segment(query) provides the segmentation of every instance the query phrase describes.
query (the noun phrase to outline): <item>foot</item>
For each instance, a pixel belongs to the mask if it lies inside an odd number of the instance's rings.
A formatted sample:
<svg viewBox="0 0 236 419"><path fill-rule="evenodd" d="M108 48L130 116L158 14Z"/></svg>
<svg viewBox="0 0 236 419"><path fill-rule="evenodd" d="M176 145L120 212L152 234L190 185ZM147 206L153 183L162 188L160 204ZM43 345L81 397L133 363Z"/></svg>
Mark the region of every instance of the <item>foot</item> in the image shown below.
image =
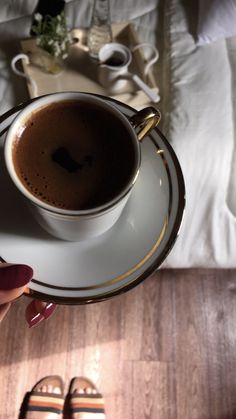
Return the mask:
<svg viewBox="0 0 236 419"><path fill-rule="evenodd" d="M63 384L61 378L57 376L49 376L51 377L46 377L38 382L33 388L29 396L26 407L26 412L25 419L61 419L64 405Z"/></svg>
<svg viewBox="0 0 236 419"><path fill-rule="evenodd" d="M84 377L77 377L72 380L70 388L70 405L71 419L105 419L104 401L101 393L99 393L96 387L92 381Z"/></svg>

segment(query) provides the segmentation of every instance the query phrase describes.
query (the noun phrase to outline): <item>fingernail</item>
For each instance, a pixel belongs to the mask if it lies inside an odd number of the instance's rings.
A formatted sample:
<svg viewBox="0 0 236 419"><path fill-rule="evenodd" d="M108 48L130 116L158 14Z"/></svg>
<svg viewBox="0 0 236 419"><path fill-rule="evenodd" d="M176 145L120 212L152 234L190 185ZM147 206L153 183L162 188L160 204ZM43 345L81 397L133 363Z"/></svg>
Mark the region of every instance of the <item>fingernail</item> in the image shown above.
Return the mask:
<svg viewBox="0 0 236 419"><path fill-rule="evenodd" d="M29 326L29 328L31 328L37 325L44 320L45 320L50 317L55 310L56 309L56 305L52 303L45 303L46 305L39 310L38 309L35 300L33 300L28 306L26 309L26 319Z"/></svg>
<svg viewBox="0 0 236 419"><path fill-rule="evenodd" d="M52 303L48 303L45 307L41 313L43 316L45 320L52 315L52 314L55 310L56 309L56 305Z"/></svg>
<svg viewBox="0 0 236 419"><path fill-rule="evenodd" d="M3 290L10 290L12 289L21 287L25 285L32 279L33 275L33 270L30 266L21 264L7 264L9 265L0 266L0 289Z"/></svg>
<svg viewBox="0 0 236 419"><path fill-rule="evenodd" d="M38 313L36 314L29 319L27 317L26 319L28 323L30 329L31 328L37 325L42 321L44 320L44 318L42 314L40 313Z"/></svg>

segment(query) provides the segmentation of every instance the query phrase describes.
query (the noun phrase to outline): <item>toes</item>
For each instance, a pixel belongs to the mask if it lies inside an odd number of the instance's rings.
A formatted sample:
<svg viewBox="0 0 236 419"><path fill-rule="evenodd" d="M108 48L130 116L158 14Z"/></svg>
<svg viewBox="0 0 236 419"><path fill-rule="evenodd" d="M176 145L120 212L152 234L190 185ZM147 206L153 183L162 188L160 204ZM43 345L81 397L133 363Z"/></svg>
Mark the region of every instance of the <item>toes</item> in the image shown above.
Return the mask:
<svg viewBox="0 0 236 419"><path fill-rule="evenodd" d="M37 391L40 392L47 393L51 393L60 394L61 392L60 388L58 387L53 387L53 385L49 384L48 385L44 385L40 387L39 387Z"/></svg>
<svg viewBox="0 0 236 419"><path fill-rule="evenodd" d="M95 389L88 387L84 387L86 388L82 388L76 389L75 388L74 393L83 394L95 394L97 393L96 389Z"/></svg>
<svg viewBox="0 0 236 419"><path fill-rule="evenodd" d="M49 393L53 393L54 389L52 385L50 383L47 387L47 392Z"/></svg>
<svg viewBox="0 0 236 419"><path fill-rule="evenodd" d="M80 394L84 394L84 389L79 388L81 389L76 389L75 392Z"/></svg>

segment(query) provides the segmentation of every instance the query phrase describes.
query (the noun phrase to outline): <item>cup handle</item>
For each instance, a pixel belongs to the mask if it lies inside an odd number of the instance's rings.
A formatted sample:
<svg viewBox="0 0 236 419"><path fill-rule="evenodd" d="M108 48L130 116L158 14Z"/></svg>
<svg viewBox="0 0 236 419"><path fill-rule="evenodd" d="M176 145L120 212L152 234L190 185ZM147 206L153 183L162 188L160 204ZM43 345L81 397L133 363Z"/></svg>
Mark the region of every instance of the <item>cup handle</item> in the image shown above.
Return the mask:
<svg viewBox="0 0 236 419"><path fill-rule="evenodd" d="M138 141L142 141L145 136L155 127L157 126L161 118L161 114L159 110L154 108L155 107L147 107L137 112L136 114L129 118L129 122L130 122L134 129L139 130L137 133Z"/></svg>
<svg viewBox="0 0 236 419"><path fill-rule="evenodd" d="M16 63L20 60L24 60L28 66L30 64L30 60L28 56L29 55L23 54L25 53L21 53L12 58L11 63L11 67L13 72L19 76L23 77L31 84L33 92L34 97L39 95L38 94L37 85L33 78L23 72L17 68Z"/></svg>
<svg viewBox="0 0 236 419"><path fill-rule="evenodd" d="M20 60L22 59L25 60L26 64L29 64L29 57L25 54L21 53L12 58L11 63L11 67L14 73L22 77L27 78L27 77L24 72L21 71L17 68L16 63Z"/></svg>
<svg viewBox="0 0 236 419"><path fill-rule="evenodd" d="M144 69L144 73L145 77L146 77L150 69L153 65L157 61L159 57L159 53L156 47L153 45L149 43L140 43L132 48L132 53L141 48L144 49L150 48L148 49L152 50L153 55L149 59L146 64Z"/></svg>

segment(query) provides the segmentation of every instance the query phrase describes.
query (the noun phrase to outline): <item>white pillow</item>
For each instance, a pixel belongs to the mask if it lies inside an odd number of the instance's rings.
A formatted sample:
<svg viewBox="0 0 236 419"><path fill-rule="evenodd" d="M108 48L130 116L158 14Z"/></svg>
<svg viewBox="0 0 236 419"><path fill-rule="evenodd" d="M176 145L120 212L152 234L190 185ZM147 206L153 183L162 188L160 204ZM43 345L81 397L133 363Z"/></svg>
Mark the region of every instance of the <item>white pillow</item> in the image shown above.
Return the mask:
<svg viewBox="0 0 236 419"><path fill-rule="evenodd" d="M199 0L198 32L198 44L201 45L213 42L219 39L224 38L230 37L236 35L236 0Z"/></svg>

